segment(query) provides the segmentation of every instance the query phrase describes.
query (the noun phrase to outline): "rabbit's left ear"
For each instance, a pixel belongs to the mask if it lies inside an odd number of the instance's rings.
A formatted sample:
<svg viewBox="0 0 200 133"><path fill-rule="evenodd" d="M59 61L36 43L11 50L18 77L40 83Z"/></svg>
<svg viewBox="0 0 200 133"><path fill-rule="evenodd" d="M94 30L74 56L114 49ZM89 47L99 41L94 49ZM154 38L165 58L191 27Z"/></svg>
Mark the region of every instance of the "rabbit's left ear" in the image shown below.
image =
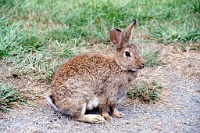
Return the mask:
<svg viewBox="0 0 200 133"><path fill-rule="evenodd" d="M110 39L114 45L118 48L122 48L121 47L122 33L121 30L114 28L110 30Z"/></svg>
<svg viewBox="0 0 200 133"><path fill-rule="evenodd" d="M133 28L136 23L136 20L133 20L131 24L127 27L123 34L123 41L128 42L130 37L132 28Z"/></svg>

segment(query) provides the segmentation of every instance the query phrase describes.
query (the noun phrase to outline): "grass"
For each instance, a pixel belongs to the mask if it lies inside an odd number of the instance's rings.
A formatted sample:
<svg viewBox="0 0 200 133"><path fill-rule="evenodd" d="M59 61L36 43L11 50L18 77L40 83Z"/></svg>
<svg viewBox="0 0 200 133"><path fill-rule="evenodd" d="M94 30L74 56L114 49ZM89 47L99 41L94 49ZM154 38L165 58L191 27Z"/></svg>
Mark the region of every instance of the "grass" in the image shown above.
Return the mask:
<svg viewBox="0 0 200 133"><path fill-rule="evenodd" d="M178 42L182 43L191 42L199 42L200 40L200 29L199 24L200 18L200 2L195 0L187 1L176 0L170 2L166 1L166 6L161 10L163 10L160 14L157 22L156 20L155 22L157 26L150 29L150 32L151 36L158 40L158 41L166 44ZM159 18L163 17L163 19Z"/></svg>
<svg viewBox="0 0 200 133"><path fill-rule="evenodd" d="M19 92L15 90L13 86L9 86L2 83L0 83L0 110L3 112L7 112L8 110L8 108L12 108L12 106L16 105L18 103L25 103L26 101L25 97L23 97L23 95Z"/></svg>
<svg viewBox="0 0 200 133"><path fill-rule="evenodd" d="M163 65L163 64L160 58L159 57L159 51L151 49L149 49L143 52L143 58L144 56L146 63L145 61L145 66L150 67L159 66Z"/></svg>
<svg viewBox="0 0 200 133"><path fill-rule="evenodd" d="M130 89L127 93L127 97L131 99L138 99L143 102L147 103L152 102L154 102L160 99L159 93L160 94L161 92L163 87L159 84L154 81L150 82L147 82L143 81L143 82L135 84L134 88Z"/></svg>

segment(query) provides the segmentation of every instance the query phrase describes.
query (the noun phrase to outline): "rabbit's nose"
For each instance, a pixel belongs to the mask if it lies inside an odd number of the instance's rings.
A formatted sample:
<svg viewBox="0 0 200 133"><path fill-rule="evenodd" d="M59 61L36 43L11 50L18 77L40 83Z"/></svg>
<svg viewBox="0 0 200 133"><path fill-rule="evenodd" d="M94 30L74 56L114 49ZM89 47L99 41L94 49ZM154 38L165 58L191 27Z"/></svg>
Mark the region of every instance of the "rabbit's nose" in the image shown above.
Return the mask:
<svg viewBox="0 0 200 133"><path fill-rule="evenodd" d="M143 69L145 65L146 64L141 64L140 69Z"/></svg>

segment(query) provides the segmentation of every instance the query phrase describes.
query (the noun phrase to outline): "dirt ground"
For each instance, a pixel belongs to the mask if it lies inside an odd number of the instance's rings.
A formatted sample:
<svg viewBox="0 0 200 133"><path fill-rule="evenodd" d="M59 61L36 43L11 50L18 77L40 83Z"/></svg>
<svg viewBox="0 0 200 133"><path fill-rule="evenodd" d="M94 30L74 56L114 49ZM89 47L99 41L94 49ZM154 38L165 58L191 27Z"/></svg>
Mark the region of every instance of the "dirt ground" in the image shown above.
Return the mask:
<svg viewBox="0 0 200 133"><path fill-rule="evenodd" d="M48 91L49 85L42 82L32 83L28 78L8 79L18 85L19 88L25 88L30 101L34 106L19 105L6 114L0 113L0 132L5 133L12 133L16 132L23 133L76 133L95 133L99 132L104 133L131 133L139 132L144 133L151 132L155 133L159 132L164 133L172 132L183 133L196 133L200 132L200 53L197 51L189 51L183 52L173 46L155 45L153 46L148 46L160 50L160 57L165 65L141 70L137 80L143 79L147 81L151 81L153 80L161 84L164 88L161 95L161 100L153 104L143 104L136 100L124 99L121 104L119 104L118 108L124 115L123 119L114 118L104 124L93 124L83 123L75 121L68 116L65 116L54 112L43 97ZM106 46L107 52L111 48ZM97 46L101 48L105 46ZM140 46L145 48L147 46Z"/></svg>

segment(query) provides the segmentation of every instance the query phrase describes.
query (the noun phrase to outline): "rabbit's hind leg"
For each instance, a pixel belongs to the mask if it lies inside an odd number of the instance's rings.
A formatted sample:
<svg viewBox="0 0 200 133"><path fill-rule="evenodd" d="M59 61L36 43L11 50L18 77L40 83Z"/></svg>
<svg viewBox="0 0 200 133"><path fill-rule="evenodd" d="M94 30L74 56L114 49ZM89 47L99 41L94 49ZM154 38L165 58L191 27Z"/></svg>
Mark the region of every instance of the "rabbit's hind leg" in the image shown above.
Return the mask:
<svg viewBox="0 0 200 133"><path fill-rule="evenodd" d="M75 119L75 120L88 123L99 124L107 122L106 121L101 115L89 114L85 115L82 115L84 116Z"/></svg>
<svg viewBox="0 0 200 133"><path fill-rule="evenodd" d="M105 123L106 121L101 115L91 114L85 114L86 110L86 106L87 106L85 102L82 106L82 107L81 111L79 108L77 111L77 112L72 113L72 116L75 120L83 122L96 124Z"/></svg>

